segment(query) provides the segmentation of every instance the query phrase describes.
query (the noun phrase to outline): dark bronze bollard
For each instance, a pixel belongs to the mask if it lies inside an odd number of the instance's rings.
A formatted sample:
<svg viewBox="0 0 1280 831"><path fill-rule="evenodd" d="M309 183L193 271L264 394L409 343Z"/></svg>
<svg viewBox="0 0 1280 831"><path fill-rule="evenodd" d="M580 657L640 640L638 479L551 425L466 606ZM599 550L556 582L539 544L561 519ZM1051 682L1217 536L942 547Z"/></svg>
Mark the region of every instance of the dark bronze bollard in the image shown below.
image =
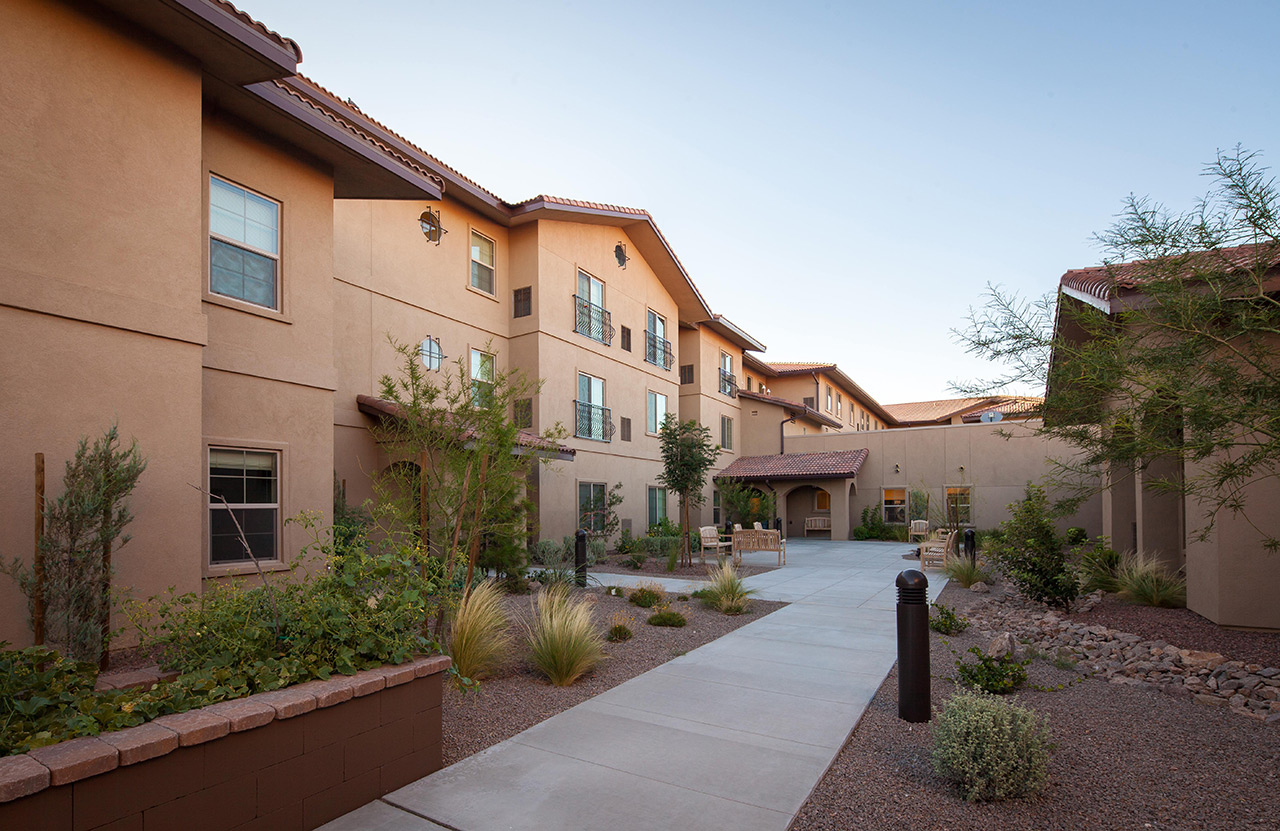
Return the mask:
<svg viewBox="0 0 1280 831"><path fill-rule="evenodd" d="M964 552L966 557L972 562L976 562L976 533L974 529L970 528L964 531Z"/></svg>
<svg viewBox="0 0 1280 831"><path fill-rule="evenodd" d="M585 587L587 584L586 576L587 546L588 535L586 530L582 529L576 531L574 563L575 561L575 580L578 587Z"/></svg>
<svg viewBox="0 0 1280 831"><path fill-rule="evenodd" d="M928 584L927 577L921 571L909 569L900 573L895 581L898 591L897 614L899 693L899 718L914 723L928 722L931 718L928 610L926 595Z"/></svg>

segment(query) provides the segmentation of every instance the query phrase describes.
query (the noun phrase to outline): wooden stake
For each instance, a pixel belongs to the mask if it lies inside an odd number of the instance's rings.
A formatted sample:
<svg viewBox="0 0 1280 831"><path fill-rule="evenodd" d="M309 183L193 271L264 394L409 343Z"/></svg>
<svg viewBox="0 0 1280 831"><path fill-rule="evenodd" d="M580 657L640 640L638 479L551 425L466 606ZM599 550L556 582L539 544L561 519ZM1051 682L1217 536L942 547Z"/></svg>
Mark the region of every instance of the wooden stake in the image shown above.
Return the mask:
<svg viewBox="0 0 1280 831"><path fill-rule="evenodd" d="M421 451L419 459L419 505L420 539L424 552L429 554L430 542L429 527L428 484L427 473L428 455L427 451Z"/></svg>
<svg viewBox="0 0 1280 831"><path fill-rule="evenodd" d="M45 454L37 452L35 456L35 508L34 541L35 545L33 565L34 579L34 587L32 617L33 637L35 645L44 645L45 635L44 562L42 548L42 542L44 534L45 504Z"/></svg>
<svg viewBox="0 0 1280 831"><path fill-rule="evenodd" d="M469 596L475 566L477 561L480 541L480 535L477 531L482 509L484 497L484 488L489 458L487 455L482 458L473 518L473 527L470 547L466 582L464 592L464 598Z"/></svg>

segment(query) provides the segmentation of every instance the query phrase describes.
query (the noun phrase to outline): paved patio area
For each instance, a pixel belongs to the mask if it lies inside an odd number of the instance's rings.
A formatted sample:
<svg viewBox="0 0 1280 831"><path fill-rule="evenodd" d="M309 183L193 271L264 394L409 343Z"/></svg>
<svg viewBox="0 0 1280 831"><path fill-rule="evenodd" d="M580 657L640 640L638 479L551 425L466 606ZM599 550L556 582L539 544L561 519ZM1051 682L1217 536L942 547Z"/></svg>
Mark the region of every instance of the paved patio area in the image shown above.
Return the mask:
<svg viewBox="0 0 1280 831"><path fill-rule="evenodd" d="M478 754L390 794L323 827L328 831L419 831L442 828L471 831L494 829L719 829L784 831L834 758L896 659L894 577L913 563L900 557L912 547L899 543L788 540L788 565L747 579L762 599L789 601L791 605L622 684ZM653 578L606 574L605 584L625 585ZM928 596L935 598L946 579L934 572ZM677 590L691 581L671 580ZM760 564L777 555L759 554Z"/></svg>

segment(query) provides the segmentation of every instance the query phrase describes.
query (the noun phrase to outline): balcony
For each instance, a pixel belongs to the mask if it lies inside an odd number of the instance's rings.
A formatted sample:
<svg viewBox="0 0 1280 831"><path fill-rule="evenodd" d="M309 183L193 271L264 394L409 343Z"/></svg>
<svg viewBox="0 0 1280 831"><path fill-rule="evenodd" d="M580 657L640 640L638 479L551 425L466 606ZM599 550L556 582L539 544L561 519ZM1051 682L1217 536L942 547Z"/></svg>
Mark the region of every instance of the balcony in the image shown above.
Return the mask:
<svg viewBox="0 0 1280 831"><path fill-rule="evenodd" d="M735 375L723 369L719 370L719 392L730 397L736 397L738 392L738 386Z"/></svg>
<svg viewBox="0 0 1280 831"><path fill-rule="evenodd" d="M611 418L611 412L609 408L575 400L575 437L606 442L610 442L616 430Z"/></svg>
<svg viewBox="0 0 1280 831"><path fill-rule="evenodd" d="M574 294L575 322L575 332L581 334L606 345L610 345L615 332L614 328L611 324L611 316L610 312L582 297Z"/></svg>
<svg viewBox="0 0 1280 831"><path fill-rule="evenodd" d="M645 360L650 363L669 371L674 363L674 355L669 341L646 329Z"/></svg>

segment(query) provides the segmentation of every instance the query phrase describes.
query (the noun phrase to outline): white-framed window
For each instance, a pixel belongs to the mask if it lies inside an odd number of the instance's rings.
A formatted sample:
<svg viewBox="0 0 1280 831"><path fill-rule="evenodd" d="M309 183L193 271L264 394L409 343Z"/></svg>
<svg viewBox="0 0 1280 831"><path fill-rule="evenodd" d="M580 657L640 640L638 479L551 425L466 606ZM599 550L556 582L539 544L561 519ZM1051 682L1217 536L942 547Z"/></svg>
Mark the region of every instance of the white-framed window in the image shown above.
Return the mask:
<svg viewBox="0 0 1280 831"><path fill-rule="evenodd" d="M674 355L670 342L667 338L667 322L664 317L651 309L646 314L645 349L645 361L669 370L674 360Z"/></svg>
<svg viewBox="0 0 1280 831"><path fill-rule="evenodd" d="M472 402L475 407L487 407L492 404L496 377L495 355L472 348L470 352L470 373L472 385Z"/></svg>
<svg viewBox="0 0 1280 831"><path fill-rule="evenodd" d="M279 452L225 447L210 447L208 451L209 562L215 566L244 562L277 560L279 531L279 479L280 457Z"/></svg>
<svg viewBox="0 0 1280 831"><path fill-rule="evenodd" d="M732 396L736 394L736 379L733 372L733 356L727 353L721 351L720 355L719 378L719 391L723 394Z"/></svg>
<svg viewBox="0 0 1280 831"><path fill-rule="evenodd" d="M651 434L657 434L668 416L668 397L664 394L648 390L647 397L647 412L646 431Z"/></svg>
<svg viewBox="0 0 1280 831"><path fill-rule="evenodd" d="M720 418L720 444L721 448L728 451L732 451L734 447L734 419L728 416L722 415Z"/></svg>
<svg viewBox="0 0 1280 831"><path fill-rule="evenodd" d="M722 519L722 509L721 492L717 489L713 489L712 498L712 515L713 525L720 526Z"/></svg>
<svg viewBox="0 0 1280 831"><path fill-rule="evenodd" d="M667 489L660 487L649 486L648 491L648 521L650 526L657 524L667 518Z"/></svg>
<svg viewBox="0 0 1280 831"><path fill-rule="evenodd" d="M579 527L593 533L603 533L607 512L606 508L607 486L605 482L580 482L578 486L579 502Z"/></svg>
<svg viewBox="0 0 1280 831"><path fill-rule="evenodd" d="M814 499L814 510L820 512L830 512L830 493L823 489L816 489Z"/></svg>
<svg viewBox="0 0 1280 831"><path fill-rule="evenodd" d="M905 524L907 519L907 494L905 488L885 488L882 493L883 517L885 522L891 524Z"/></svg>
<svg viewBox="0 0 1280 831"><path fill-rule="evenodd" d="M972 490L970 486L946 486L946 505L948 522L963 525L972 525Z"/></svg>
<svg viewBox="0 0 1280 831"><path fill-rule="evenodd" d="M833 411L833 393L830 385L825 385L825 404L827 413Z"/></svg>
<svg viewBox="0 0 1280 831"><path fill-rule="evenodd" d="M579 268L577 278L577 293L575 297L575 331L596 341L607 344L611 343L612 333L611 316L605 308L604 282Z"/></svg>
<svg viewBox="0 0 1280 831"><path fill-rule="evenodd" d="M842 395L839 391L836 394L836 407L835 411L837 419L842 418Z"/></svg>
<svg viewBox="0 0 1280 831"><path fill-rule="evenodd" d="M495 241L474 230L471 233L471 273L470 278L472 287L487 294L494 295L496 291L495 273L496 269L496 245Z"/></svg>
<svg viewBox="0 0 1280 831"><path fill-rule="evenodd" d="M439 338L428 337L421 342L419 351L421 360L426 369L432 371L436 371L440 369L445 356L442 351Z"/></svg>
<svg viewBox="0 0 1280 831"><path fill-rule="evenodd" d="M215 176L211 176L209 214L210 253L209 290L212 294L229 297L272 310L280 310L280 203Z"/></svg>

